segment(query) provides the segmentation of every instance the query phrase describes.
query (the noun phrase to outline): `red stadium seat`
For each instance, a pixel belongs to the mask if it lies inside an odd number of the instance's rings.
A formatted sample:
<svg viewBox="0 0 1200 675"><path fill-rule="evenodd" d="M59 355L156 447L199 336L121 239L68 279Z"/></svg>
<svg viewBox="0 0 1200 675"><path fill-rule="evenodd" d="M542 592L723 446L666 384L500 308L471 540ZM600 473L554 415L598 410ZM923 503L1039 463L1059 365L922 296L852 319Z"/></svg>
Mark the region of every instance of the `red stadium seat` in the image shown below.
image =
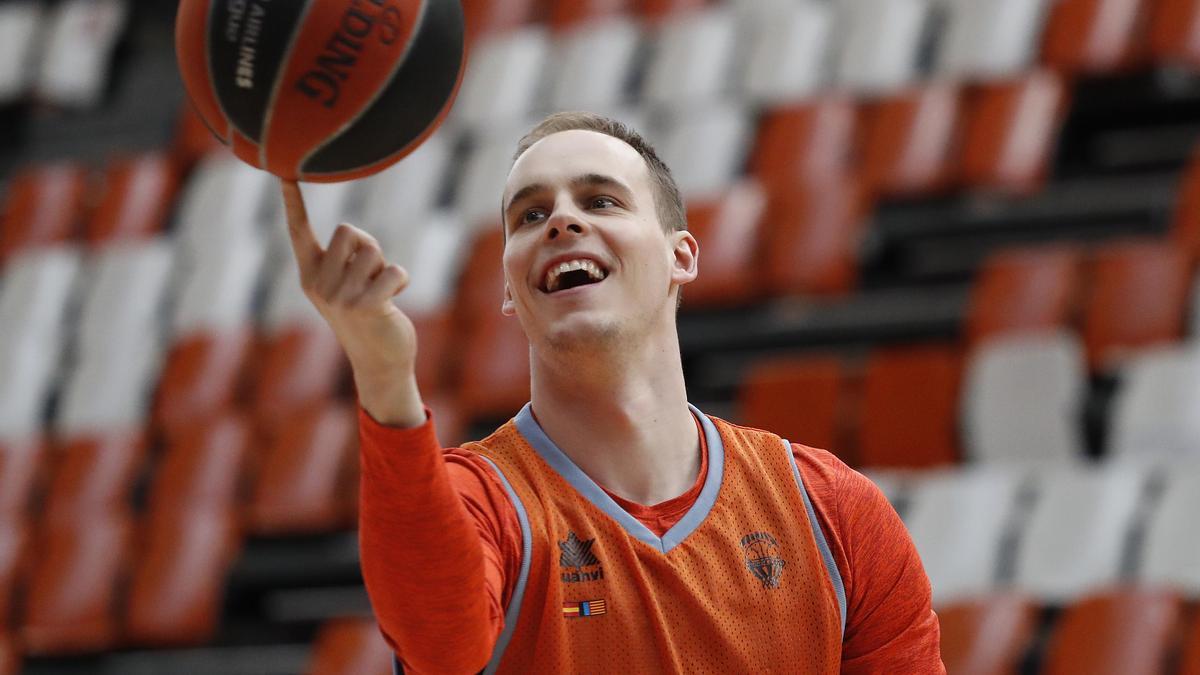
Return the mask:
<svg viewBox="0 0 1200 675"><path fill-rule="evenodd" d="M1065 112L1067 92L1059 76L1049 71L1036 71L1016 79L980 85L968 98L960 171L961 178L968 186L998 189L1018 193L1031 193L1041 188L1047 176Z"/></svg>
<svg viewBox="0 0 1200 675"><path fill-rule="evenodd" d="M392 652L383 638L378 627L373 621L365 619L336 619L326 623L319 630L314 643L312 655L307 675L389 675L392 671Z"/></svg>
<svg viewBox="0 0 1200 675"><path fill-rule="evenodd" d="M942 659L948 673L959 675L1006 675L1017 672L1020 661L1033 640L1036 626L1037 610L1029 600L1019 595L1001 594L955 604L937 609L941 631L941 645Z"/></svg>
<svg viewBox="0 0 1200 675"><path fill-rule="evenodd" d="M469 45L484 37L509 31L533 19L537 4L536 0L463 0L463 6L467 39Z"/></svg>
<svg viewBox="0 0 1200 675"><path fill-rule="evenodd" d="M22 567L27 555L27 548L30 532L24 516L7 513L0 513L0 637L11 629L12 601L17 582L22 575ZM4 669L0 668L0 674Z"/></svg>
<svg viewBox="0 0 1200 675"><path fill-rule="evenodd" d="M0 516L25 514L30 505L30 501L43 464L43 442L37 438L29 438L22 442L0 442Z"/></svg>
<svg viewBox="0 0 1200 675"><path fill-rule="evenodd" d="M19 250L31 246L65 241L75 237L83 208L85 189L85 170L79 165L63 163L30 168L13 177L6 196L0 228L0 265Z"/></svg>
<svg viewBox="0 0 1200 675"><path fill-rule="evenodd" d="M0 632L0 675L18 675L22 664L22 657L18 646L12 636L4 632Z"/></svg>
<svg viewBox="0 0 1200 675"><path fill-rule="evenodd" d="M528 344L517 318L503 316L500 312L504 284L502 262L504 236L498 225L486 229L479 234L463 267L464 272L458 291L455 310L455 333L460 337L455 351L462 355L458 364L459 372L455 373L457 402L464 420L514 414L529 399L529 375Z"/></svg>
<svg viewBox="0 0 1200 675"><path fill-rule="evenodd" d="M1198 146L1187 169L1183 175L1178 189L1176 205L1171 228L1171 239L1179 245L1193 261L1200 259L1200 146Z"/></svg>
<svg viewBox="0 0 1200 675"><path fill-rule="evenodd" d="M1094 675L1156 675L1164 672L1172 642L1179 625L1183 605L1177 595L1169 592L1136 588L1128 588L1090 596L1069 607L1057 624L1052 634L1042 672L1046 675L1073 675L1079 673Z"/></svg>
<svg viewBox="0 0 1200 675"><path fill-rule="evenodd" d="M874 194L890 196L915 196L938 192L947 188L953 177L952 160L960 125L961 97L957 86L947 81L914 87L903 93L865 105L862 115L861 170L868 189Z"/></svg>
<svg viewBox="0 0 1200 675"><path fill-rule="evenodd" d="M423 393L432 394L444 388L446 383L445 364L447 355L451 353L448 347L452 338L452 322L449 310L441 310L436 312L421 314L410 313L409 317L413 322L416 331L418 343L418 354L416 366L416 374L418 385Z"/></svg>
<svg viewBox="0 0 1200 675"><path fill-rule="evenodd" d="M1186 638L1180 666L1179 675L1200 675L1200 617L1193 617L1192 624Z"/></svg>
<svg viewBox="0 0 1200 675"><path fill-rule="evenodd" d="M1066 326L1071 322L1080 290L1083 257L1080 251L1065 246L1003 250L989 257L978 272L972 289L967 312L965 332L969 344L974 345L985 339L1010 333L1041 331Z"/></svg>
<svg viewBox="0 0 1200 675"><path fill-rule="evenodd" d="M634 0L575 0L571 2L560 2L552 3L550 7L549 25L556 31L569 30L585 23L602 19L625 12L630 8Z"/></svg>
<svg viewBox="0 0 1200 675"><path fill-rule="evenodd" d="M935 345L878 349L868 358L863 387L858 449L861 465L873 467L924 468L953 464L958 461L957 432L958 393L962 367L960 356L956 349Z"/></svg>
<svg viewBox="0 0 1200 675"><path fill-rule="evenodd" d="M237 502L239 481L252 439L252 430L249 422L240 415L229 414L179 428L169 440L161 461L158 465L151 483L148 501L148 512L158 515L181 513L200 507L234 507Z"/></svg>
<svg viewBox="0 0 1200 675"><path fill-rule="evenodd" d="M759 125L757 141L750 162L750 172L774 193L780 190L788 190L798 183L805 184L828 176L846 174L851 168L857 113L852 99L842 96L827 96L810 103L804 103L767 110Z"/></svg>
<svg viewBox="0 0 1200 675"><path fill-rule="evenodd" d="M254 381L253 405L255 420L270 429L279 423L286 423L297 410L333 397L346 371L347 363L343 351L334 334L324 325L297 323L262 337L256 351Z"/></svg>
<svg viewBox="0 0 1200 675"><path fill-rule="evenodd" d="M124 512L96 511L82 514L72 520L44 523L39 526L36 546L37 562L28 581L20 638L30 654L62 654L103 651L115 645L118 637L117 603L118 581L125 563L130 531L130 516Z"/></svg>
<svg viewBox="0 0 1200 675"><path fill-rule="evenodd" d="M46 500L46 509L43 522L70 522L93 513L104 513L123 509L129 502L146 454L146 439L141 432L126 432L82 437L63 443L55 454L60 458L53 472Z"/></svg>
<svg viewBox="0 0 1200 675"><path fill-rule="evenodd" d="M1200 66L1200 5L1194 0L1157 0L1150 5L1149 32L1149 49L1153 60L1162 63L1178 63L1187 65L1193 68Z"/></svg>
<svg viewBox="0 0 1200 675"><path fill-rule="evenodd" d="M773 195L762 235L763 259L762 279L766 292L773 295L810 294L839 295L851 290L858 280L858 248L863 234L865 203L863 193L852 180L840 177L830 178L797 186Z"/></svg>
<svg viewBox="0 0 1200 675"><path fill-rule="evenodd" d="M134 568L125 612L124 636L135 644L160 646L198 645L211 641L215 635L222 607L224 583L230 566L238 551L238 537L232 511L223 507L201 507L171 514L153 514L148 523L144 547Z"/></svg>
<svg viewBox="0 0 1200 675"><path fill-rule="evenodd" d="M191 423L221 412L234 400L245 358L251 350L252 331L248 326L241 329L219 333L196 333L180 339L172 346L161 376L155 402L155 423L168 431L175 426Z"/></svg>
<svg viewBox="0 0 1200 675"><path fill-rule="evenodd" d="M1043 37L1042 62L1054 68L1071 73L1099 73L1121 69L1129 64L1138 30L1140 14L1144 11L1145 0L1061 0L1053 5Z"/></svg>
<svg viewBox="0 0 1200 675"><path fill-rule="evenodd" d="M765 215L767 204L767 194L756 181L746 180L732 186L718 198L690 203L688 210L688 228L700 243L700 275L682 290L687 308L745 303L752 298L758 287L756 269L760 225Z"/></svg>
<svg viewBox="0 0 1200 675"><path fill-rule="evenodd" d="M841 454L841 406L847 378L842 363L835 357L809 356L766 360L756 363L745 376L737 395L738 421L752 427L769 429L791 441Z"/></svg>
<svg viewBox="0 0 1200 675"><path fill-rule="evenodd" d="M647 20L653 22L660 22L669 19L673 14L702 8L709 4L708 0L635 0L639 13Z"/></svg>
<svg viewBox="0 0 1200 675"><path fill-rule="evenodd" d="M344 473L350 460L349 453L357 420L354 410L342 405L318 404L315 408L299 414L279 433L268 448L258 469L247 510L248 528L259 534L300 533L332 531L347 526L347 516L339 494Z"/></svg>
<svg viewBox="0 0 1200 675"><path fill-rule="evenodd" d="M86 225L85 236L90 243L95 244L129 238L143 238L162 230L179 186L180 179L174 164L167 156L159 154L148 154L112 162L106 171L103 197Z"/></svg>
<svg viewBox="0 0 1200 675"><path fill-rule="evenodd" d="M1083 334L1091 366L1095 369L1112 367L1125 352L1177 340L1182 337L1191 278L1189 261L1182 250L1169 244L1152 241L1109 244L1096 251L1091 272L1091 282L1086 294Z"/></svg>
<svg viewBox="0 0 1200 675"><path fill-rule="evenodd" d="M494 314L486 316L469 336L464 346L461 377L457 400L464 417L469 420L512 416L530 399L530 367L528 342L517 317L504 316L494 309Z"/></svg>

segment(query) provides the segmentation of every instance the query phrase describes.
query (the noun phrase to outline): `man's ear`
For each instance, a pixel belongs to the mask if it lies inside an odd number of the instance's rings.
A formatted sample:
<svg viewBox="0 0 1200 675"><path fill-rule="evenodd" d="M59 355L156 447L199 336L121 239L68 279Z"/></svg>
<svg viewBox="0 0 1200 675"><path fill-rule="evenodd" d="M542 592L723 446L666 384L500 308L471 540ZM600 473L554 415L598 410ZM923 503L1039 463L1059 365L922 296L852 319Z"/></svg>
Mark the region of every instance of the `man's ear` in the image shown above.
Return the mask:
<svg viewBox="0 0 1200 675"><path fill-rule="evenodd" d="M502 314L509 316L513 316L516 314L515 305L512 299L508 284L506 281L504 285L503 299L501 309Z"/></svg>
<svg viewBox="0 0 1200 675"><path fill-rule="evenodd" d="M675 231L670 234L674 243L672 251L673 261L671 280L674 284L681 285L692 282L696 277L698 273L699 243L689 231Z"/></svg>

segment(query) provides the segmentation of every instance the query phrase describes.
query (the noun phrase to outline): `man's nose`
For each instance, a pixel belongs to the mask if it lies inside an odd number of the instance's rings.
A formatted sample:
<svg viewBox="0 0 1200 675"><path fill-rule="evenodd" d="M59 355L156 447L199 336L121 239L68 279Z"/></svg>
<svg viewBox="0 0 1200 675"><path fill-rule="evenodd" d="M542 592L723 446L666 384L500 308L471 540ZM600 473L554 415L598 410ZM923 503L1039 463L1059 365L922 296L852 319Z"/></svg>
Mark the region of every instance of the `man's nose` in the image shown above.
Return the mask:
<svg viewBox="0 0 1200 675"><path fill-rule="evenodd" d="M586 228L582 220L572 207L557 208L547 221L546 238L550 240L557 239L562 233L569 233L577 235L583 234Z"/></svg>

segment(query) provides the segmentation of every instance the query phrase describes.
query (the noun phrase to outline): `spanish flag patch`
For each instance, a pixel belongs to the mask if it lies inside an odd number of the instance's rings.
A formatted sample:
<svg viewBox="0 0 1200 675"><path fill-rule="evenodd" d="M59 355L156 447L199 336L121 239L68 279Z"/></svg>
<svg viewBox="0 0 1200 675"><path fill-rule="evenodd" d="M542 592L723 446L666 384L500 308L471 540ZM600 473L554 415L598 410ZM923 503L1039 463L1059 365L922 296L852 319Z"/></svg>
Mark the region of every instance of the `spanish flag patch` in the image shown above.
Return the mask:
<svg viewBox="0 0 1200 675"><path fill-rule="evenodd" d="M606 613L606 601L602 599L585 601L563 603L562 609L564 617L584 617L602 615Z"/></svg>

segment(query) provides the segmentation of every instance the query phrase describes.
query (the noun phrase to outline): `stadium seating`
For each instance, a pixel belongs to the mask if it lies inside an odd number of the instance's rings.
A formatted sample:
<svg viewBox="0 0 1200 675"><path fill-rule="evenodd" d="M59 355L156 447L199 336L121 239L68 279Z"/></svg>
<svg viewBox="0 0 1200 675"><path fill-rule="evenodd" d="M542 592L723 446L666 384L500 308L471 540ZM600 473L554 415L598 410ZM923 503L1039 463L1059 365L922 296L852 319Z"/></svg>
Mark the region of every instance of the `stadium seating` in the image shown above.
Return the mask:
<svg viewBox="0 0 1200 675"><path fill-rule="evenodd" d="M965 455L975 461L997 462L1030 461L1057 463L1070 461L1082 455L1082 430L1079 423L1086 386L1082 347L1072 335L1056 332L1041 334L1021 334L993 339L977 347L968 359L962 402L962 415Z"/></svg>
<svg viewBox="0 0 1200 675"><path fill-rule="evenodd" d="M16 517L23 516L31 506L31 498L42 467L44 453L43 442L37 435L17 441L0 442L0 515Z"/></svg>
<svg viewBox="0 0 1200 675"><path fill-rule="evenodd" d="M746 52L741 56L737 74L732 78L739 94L754 102L765 104L784 104L799 101L819 93L828 76L825 64L832 35L836 11L832 4L813 0L738 0L734 8L738 12L739 42Z"/></svg>
<svg viewBox="0 0 1200 675"><path fill-rule="evenodd" d="M85 225L85 239L92 244L131 239L146 238L162 230L179 186L179 178L176 167L167 155L156 153L115 160L105 170L103 196Z"/></svg>
<svg viewBox="0 0 1200 675"><path fill-rule="evenodd" d="M1139 569L1138 580L1150 586L1175 588L1192 600L1200 597L1200 543L1190 534L1194 528L1194 518L1200 503L1200 468L1193 463L1171 469L1161 496L1145 527L1144 543L1139 552Z"/></svg>
<svg viewBox="0 0 1200 675"><path fill-rule="evenodd" d="M748 170L773 193L791 190L796 184L807 185L830 175L850 175L857 121L857 113L853 99L842 96L824 96L811 101L770 107L766 110L758 126L758 134Z"/></svg>
<svg viewBox="0 0 1200 675"><path fill-rule="evenodd" d="M1200 46L1195 39L1197 23L1200 19L1200 7L1190 0L1160 0L1151 5L1149 45L1154 59L1161 63L1188 65L1193 67L1200 62Z"/></svg>
<svg viewBox="0 0 1200 675"><path fill-rule="evenodd" d="M1200 674L1200 621L1193 621L1193 625L1188 634L1186 641L1180 668L1180 675L1195 675Z"/></svg>
<svg viewBox="0 0 1200 675"><path fill-rule="evenodd" d="M1111 243L1097 251L1092 262L1091 281L1085 297L1082 333L1087 346L1089 363L1093 369L1109 369L1117 366L1130 352L1179 340L1182 336L1187 299L1192 279L1186 255L1177 248L1158 242Z"/></svg>
<svg viewBox="0 0 1200 675"><path fill-rule="evenodd" d="M128 21L129 3L125 0L69 0L57 5L49 12L36 84L36 95L55 104L77 107L95 106L103 95L113 52Z"/></svg>
<svg viewBox="0 0 1200 675"><path fill-rule="evenodd" d="M933 585L935 604L946 605L988 595L997 589L1001 573L1001 554L1017 508L1021 476L1016 470L990 467L978 467L958 472L948 471L919 479L909 492L905 521Z"/></svg>
<svg viewBox="0 0 1200 675"><path fill-rule="evenodd" d="M646 68L641 93L642 101L651 106L676 110L683 109L698 111L700 105L714 102L730 90L731 72L738 37L736 15L730 7L718 6L682 14L657 28L658 32L655 49ZM679 166L668 162L669 167Z"/></svg>
<svg viewBox="0 0 1200 675"><path fill-rule="evenodd" d="M981 266L974 281L964 329L967 343L975 345L988 338L1009 334L1063 328L1071 324L1081 284L1082 254L1071 247L1041 247L1034 249L1008 249L1000 251L988 258Z"/></svg>
<svg viewBox="0 0 1200 675"><path fill-rule="evenodd" d="M810 357L765 360L755 364L745 376L738 393L738 419L749 426L771 429L789 441L828 450L846 459L841 441L840 416L841 397L845 382L844 368L837 358L814 356Z"/></svg>
<svg viewBox="0 0 1200 675"><path fill-rule="evenodd" d="M864 466L919 469L952 465L958 463L957 412L961 371L961 358L956 349L936 346L899 347L875 351L868 359L865 369L860 416L857 424L859 457ZM921 390L921 397L912 395L917 387Z"/></svg>
<svg viewBox="0 0 1200 675"><path fill-rule="evenodd" d="M1168 592L1131 588L1091 596L1070 607L1058 623L1051 638L1042 672L1051 675L1086 673L1098 675L1152 675L1165 672L1173 639L1180 619L1181 605L1178 597Z"/></svg>
<svg viewBox="0 0 1200 675"><path fill-rule="evenodd" d="M76 234L82 212L85 187L85 170L79 165L64 162L26 169L11 180L5 197L3 225L0 229L0 262L5 262L20 250L33 246L65 241Z"/></svg>
<svg viewBox="0 0 1200 675"><path fill-rule="evenodd" d="M1036 57L1036 47L1044 19L1046 3L1042 0L981 0L972 2L946 2L946 22L936 57L936 72L941 75L970 80L987 80L1014 76L1027 68Z"/></svg>
<svg viewBox="0 0 1200 675"><path fill-rule="evenodd" d="M68 523L93 513L122 511L129 502L135 482L147 454L147 441L142 433L136 431L78 438L64 442L56 449L54 473L48 487L42 523Z"/></svg>
<svg viewBox="0 0 1200 675"><path fill-rule="evenodd" d="M853 289L859 279L859 247L865 233L866 200L857 182L830 177L776 191L770 202L764 227L762 248L765 252L760 278L766 292L777 296L818 295L839 296Z"/></svg>
<svg viewBox="0 0 1200 675"><path fill-rule="evenodd" d="M556 110L612 110L626 99L638 50L642 43L643 29L633 17L595 7L590 14L559 18L552 51L552 78L547 96L550 108ZM596 5L604 3L558 3L558 14L589 12L587 5Z"/></svg>
<svg viewBox="0 0 1200 675"><path fill-rule="evenodd" d="M7 104L19 100L26 94L30 81L31 62L34 56L35 38L44 16L44 8L38 3L8 3L0 7L0 72L0 104ZM4 667L0 665L0 673L6 672ZM0 664L5 660L0 657Z"/></svg>
<svg viewBox="0 0 1200 675"><path fill-rule="evenodd" d="M455 103L450 114L451 120L476 129L507 122L520 124L531 111L531 104L537 99L535 92L545 70L550 52L550 36L545 28L533 24L504 32L482 36L472 48L473 67L466 71Z"/></svg>
<svg viewBox="0 0 1200 675"><path fill-rule="evenodd" d="M1037 473L1037 497L1017 550L1014 581L1017 588L1049 604L1065 604L1093 591L1116 583L1121 575L1131 526L1142 497L1145 473L1136 466L1119 464L1100 467L1077 466L1042 470Z"/></svg>
<svg viewBox="0 0 1200 675"><path fill-rule="evenodd" d="M881 95L890 93L912 82L917 74L921 36L933 5L929 0L845 0L837 3L840 30L834 42L838 47L834 58L837 83L842 87L863 95Z"/></svg>
<svg viewBox="0 0 1200 675"><path fill-rule="evenodd" d="M954 177L953 155L962 115L962 102L960 88L952 82L932 82L913 86L866 104L863 111L862 175L871 193L892 196L911 196L926 195L949 189Z"/></svg>
<svg viewBox="0 0 1200 675"><path fill-rule="evenodd" d="M1119 377L1120 385L1111 407L1111 425L1109 435L1109 456L1116 458L1139 460L1157 460L1174 462L1200 459L1200 421L1195 412L1200 404L1200 355L1194 347L1179 346L1152 350L1129 359L1121 369Z"/></svg>
<svg viewBox="0 0 1200 675"><path fill-rule="evenodd" d="M308 675L386 675L392 672L392 654L373 621L356 619L337 619L329 622L322 626L315 640Z"/></svg>
<svg viewBox="0 0 1200 675"><path fill-rule="evenodd" d="M1053 5L1045 30L1042 53L1043 63L1070 73L1093 73L1115 70L1129 65L1139 20L1139 13L1145 4L1144 0L1064 0Z"/></svg>
<svg viewBox="0 0 1200 675"><path fill-rule="evenodd" d="M759 234L767 207L766 191L755 181L747 180L732 186L716 199L690 202L687 213L688 229L699 242L703 273L685 288L684 295L689 308L744 304L750 302L759 290L755 275L758 253Z"/></svg>
<svg viewBox="0 0 1200 675"><path fill-rule="evenodd" d="M940 624L942 658L948 673L960 673L964 675L985 675L1018 672L1018 667L1036 631L1036 607L1026 598L1013 594L997 594L943 606L937 609Z"/></svg>

